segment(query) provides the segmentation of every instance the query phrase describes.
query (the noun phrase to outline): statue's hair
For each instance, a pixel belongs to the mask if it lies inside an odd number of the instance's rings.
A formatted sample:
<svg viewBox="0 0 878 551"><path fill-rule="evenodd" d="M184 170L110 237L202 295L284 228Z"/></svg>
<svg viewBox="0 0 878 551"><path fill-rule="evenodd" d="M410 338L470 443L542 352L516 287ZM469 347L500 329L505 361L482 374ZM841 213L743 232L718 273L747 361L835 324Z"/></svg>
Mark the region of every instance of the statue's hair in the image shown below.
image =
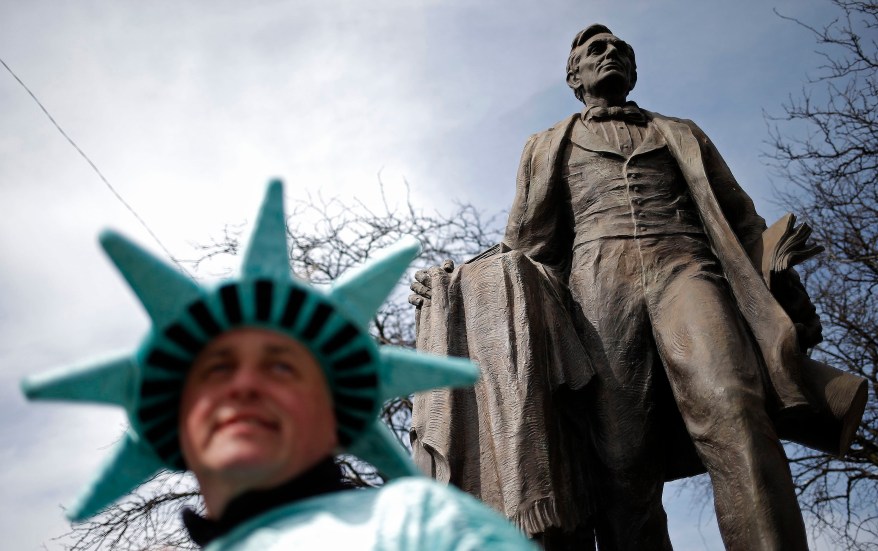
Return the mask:
<svg viewBox="0 0 878 551"><path fill-rule="evenodd" d="M574 37L567 63L566 70L568 76L572 74L576 69L580 58L579 48L586 43L589 39L598 34L612 34L612 31L604 25L600 24L592 24L581 31ZM636 83L637 77L635 54L633 49L627 42L621 41L625 46L631 62L631 75L629 91L633 89ZM579 100L584 102L582 85L573 89L575 95Z"/></svg>

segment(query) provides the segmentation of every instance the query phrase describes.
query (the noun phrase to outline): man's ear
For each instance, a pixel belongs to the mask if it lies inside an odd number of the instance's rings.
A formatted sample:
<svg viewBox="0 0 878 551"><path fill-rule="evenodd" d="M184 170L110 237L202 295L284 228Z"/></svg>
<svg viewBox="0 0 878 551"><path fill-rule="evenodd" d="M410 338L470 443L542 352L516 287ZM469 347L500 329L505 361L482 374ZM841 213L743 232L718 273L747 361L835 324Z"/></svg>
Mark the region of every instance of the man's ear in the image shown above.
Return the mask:
<svg viewBox="0 0 878 551"><path fill-rule="evenodd" d="M567 73L566 81L569 87L574 91L581 87L582 83L579 77L578 71L571 71Z"/></svg>

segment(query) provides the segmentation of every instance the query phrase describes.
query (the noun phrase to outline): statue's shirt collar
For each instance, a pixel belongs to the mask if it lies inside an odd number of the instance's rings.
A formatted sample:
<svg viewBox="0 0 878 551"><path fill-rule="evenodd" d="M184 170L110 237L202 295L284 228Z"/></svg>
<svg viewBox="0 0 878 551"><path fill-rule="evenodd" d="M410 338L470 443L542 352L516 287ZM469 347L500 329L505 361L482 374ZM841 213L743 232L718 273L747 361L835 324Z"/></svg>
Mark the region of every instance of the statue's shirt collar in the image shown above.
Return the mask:
<svg viewBox="0 0 878 551"><path fill-rule="evenodd" d="M630 101L621 106L604 107L594 105L586 107L583 111L581 116L583 121L614 119L637 124L646 124L648 120L646 116L634 101Z"/></svg>

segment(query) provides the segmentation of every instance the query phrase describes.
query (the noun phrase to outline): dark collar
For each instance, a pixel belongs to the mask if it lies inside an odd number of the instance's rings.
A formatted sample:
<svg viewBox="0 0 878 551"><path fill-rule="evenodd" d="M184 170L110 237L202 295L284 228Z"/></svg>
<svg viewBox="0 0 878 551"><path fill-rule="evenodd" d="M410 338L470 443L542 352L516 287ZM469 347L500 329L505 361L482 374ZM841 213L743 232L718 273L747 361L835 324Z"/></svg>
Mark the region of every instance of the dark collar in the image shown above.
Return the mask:
<svg viewBox="0 0 878 551"><path fill-rule="evenodd" d="M350 484L343 480L341 468L329 457L308 471L288 482L272 489L249 491L231 500L220 518L216 520L203 517L190 508L185 508L182 513L182 519L192 541L200 546L204 546L227 533L240 524L268 510L299 500L323 494L353 488Z"/></svg>

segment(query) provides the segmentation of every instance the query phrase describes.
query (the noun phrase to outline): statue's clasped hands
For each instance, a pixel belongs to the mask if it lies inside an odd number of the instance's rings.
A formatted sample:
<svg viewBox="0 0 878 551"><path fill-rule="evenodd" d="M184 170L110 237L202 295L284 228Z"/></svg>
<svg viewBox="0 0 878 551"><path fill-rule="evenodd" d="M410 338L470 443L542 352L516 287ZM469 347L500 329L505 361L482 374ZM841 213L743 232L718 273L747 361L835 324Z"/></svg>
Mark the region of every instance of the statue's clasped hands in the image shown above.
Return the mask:
<svg viewBox="0 0 878 551"><path fill-rule="evenodd" d="M411 304L418 308L425 306L430 307L432 296L432 288L431 281L433 276L437 275L446 277L455 270L455 266L453 260L447 259L439 266L435 266L415 272L415 281L409 286L413 292L408 299Z"/></svg>

